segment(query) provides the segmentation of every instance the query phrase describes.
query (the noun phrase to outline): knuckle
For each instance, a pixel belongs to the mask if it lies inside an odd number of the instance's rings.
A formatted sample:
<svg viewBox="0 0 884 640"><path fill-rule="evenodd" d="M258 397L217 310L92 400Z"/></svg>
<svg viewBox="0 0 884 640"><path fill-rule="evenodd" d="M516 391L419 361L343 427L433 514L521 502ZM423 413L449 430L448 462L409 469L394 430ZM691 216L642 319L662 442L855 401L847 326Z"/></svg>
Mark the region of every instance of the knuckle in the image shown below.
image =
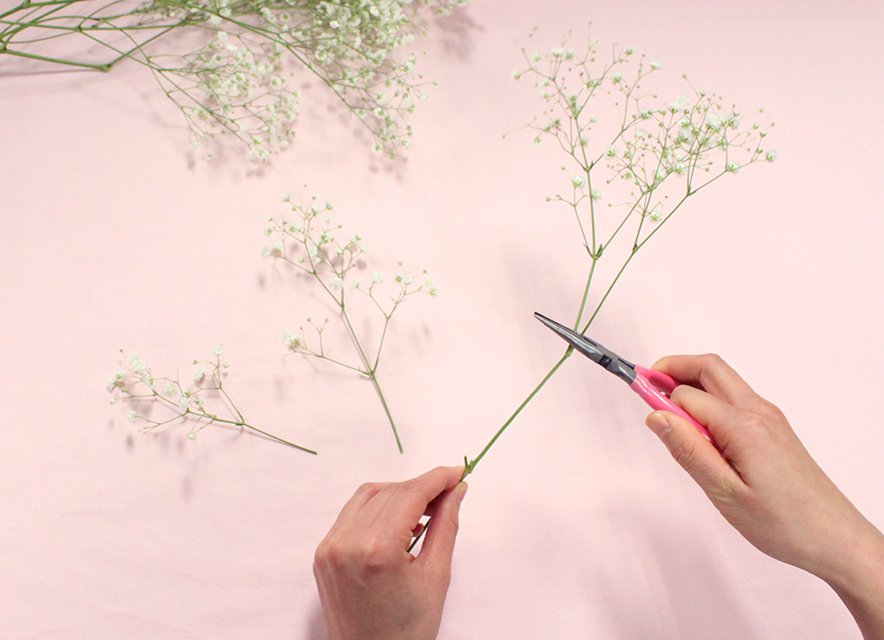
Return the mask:
<svg viewBox="0 0 884 640"><path fill-rule="evenodd" d="M318 568L325 565L327 560L327 551L324 543L322 543L315 549L313 561L314 571Z"/></svg>
<svg viewBox="0 0 884 640"><path fill-rule="evenodd" d="M708 353L701 357L704 368L714 371L719 370L725 366L725 361L718 353Z"/></svg>
<svg viewBox="0 0 884 640"><path fill-rule="evenodd" d="M391 556L386 546L381 541L375 540L370 540L363 545L359 550L358 555L358 564L367 574L372 575L384 573L390 562Z"/></svg>
<svg viewBox="0 0 884 640"><path fill-rule="evenodd" d="M768 426L768 422L763 415L754 411L748 411L743 413L740 420L742 429L757 432L766 431Z"/></svg>
<svg viewBox="0 0 884 640"><path fill-rule="evenodd" d="M336 569L347 564L345 547L339 543L330 542L323 542L317 549L314 555L314 566L321 569L326 568Z"/></svg>
<svg viewBox="0 0 884 640"><path fill-rule="evenodd" d="M381 537L361 537L357 539L340 536L323 540L316 549L313 555L313 571L316 575L329 573L334 574L357 571L369 576L384 573L395 559L395 555L391 552L389 544Z"/></svg>
<svg viewBox="0 0 884 640"><path fill-rule="evenodd" d="M367 497L373 495L379 491L380 485L379 483L370 482L366 482L359 486L356 492L356 495Z"/></svg>
<svg viewBox="0 0 884 640"><path fill-rule="evenodd" d="M458 514L451 512L447 514L447 520L449 521L450 529L452 536L456 536L459 531L460 526Z"/></svg>
<svg viewBox="0 0 884 640"><path fill-rule="evenodd" d="M314 573L324 573L329 572L338 573L345 571L358 570L370 575L384 572L390 563L392 556L387 546L382 540L369 538L359 541L333 540L323 541L316 550L314 556Z"/></svg>
<svg viewBox="0 0 884 640"><path fill-rule="evenodd" d="M788 422L784 413L774 404L766 400L762 400L761 403L762 410L768 417L770 419L776 422L788 424Z"/></svg>

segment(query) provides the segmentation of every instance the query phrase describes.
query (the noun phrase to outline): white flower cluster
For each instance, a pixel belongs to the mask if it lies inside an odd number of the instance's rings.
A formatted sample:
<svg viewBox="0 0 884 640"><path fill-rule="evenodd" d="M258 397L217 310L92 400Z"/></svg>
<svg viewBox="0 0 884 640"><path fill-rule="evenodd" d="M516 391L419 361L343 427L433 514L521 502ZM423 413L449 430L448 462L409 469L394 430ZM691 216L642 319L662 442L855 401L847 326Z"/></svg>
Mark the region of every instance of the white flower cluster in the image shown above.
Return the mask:
<svg viewBox="0 0 884 640"><path fill-rule="evenodd" d="M330 321L315 322L308 317L305 324L312 329L313 338L308 339L303 324L298 331L286 330L281 336L287 351L328 361L357 373L371 380L392 428L400 453L402 448L395 425L377 379L377 370L391 318L406 299L421 292L435 298L438 291L424 269L418 274L408 273L400 261L392 283L386 286L383 274L375 269L367 279L359 279L359 273L366 270L365 249L362 236L355 235L338 239L343 227L332 223L333 206L329 203L321 204L313 197L307 206L292 202L291 196L284 199L294 217L270 218L263 235L275 237L273 243L261 250L264 257L280 260L310 277L333 305L344 332L352 343L355 359L328 353L322 338ZM355 328L365 326L367 318L353 319L353 309L348 304L352 295L361 295L381 323L380 336L374 348L368 350L365 337Z"/></svg>
<svg viewBox="0 0 884 640"><path fill-rule="evenodd" d="M196 97L196 104L181 108L188 121L194 144L225 132L231 133L247 145L251 159L266 161L272 153L285 149L293 138L295 121L299 107L299 92L291 88L292 76L284 62L284 48L279 44L256 41L243 34L230 36L226 31L219 31L206 45L189 56L186 64L175 72L177 82L168 88L169 95L181 105ZM168 70L166 77L171 78L172 72Z"/></svg>
<svg viewBox="0 0 884 640"><path fill-rule="evenodd" d="M514 78L532 77L546 108L542 116L527 127L535 132L534 143L550 137L566 152L573 164L561 168L571 174L571 194L548 198L568 204L579 217L588 215L593 238L583 237L591 255L598 256L606 242L594 236L599 228L595 203L602 199L602 189L611 184L616 198L605 198L608 207L621 206L629 216L635 213L653 223L667 219L685 193L692 194L721 175L735 173L747 165L761 160L774 161L777 152L762 146L768 132L757 123L743 128L740 113L734 106L725 106L721 96L691 89L691 97L681 96L662 102L644 86L663 66L658 62L649 62L631 46L614 53L609 63L600 64L597 43L592 38L583 54L562 46L545 52L523 53L526 67L513 73ZM621 195L613 180L625 180L630 192ZM608 176L597 176L600 164L609 170Z"/></svg>
<svg viewBox="0 0 884 640"><path fill-rule="evenodd" d="M191 431L194 435L200 429L209 423L200 423L201 418L206 418L204 392L221 390L220 369L228 367L217 359L211 366L211 376L208 380L204 362L193 360L194 369L190 381L183 383L180 378L154 377L150 368L137 353L124 354L126 366L118 370L105 386L110 395L110 403L127 402L132 407L128 412L127 417L130 422L142 425L142 430L151 430L175 420L192 417L198 421ZM151 403L157 403L174 412L174 417L160 421L151 417ZM136 409L144 409L140 414Z"/></svg>
<svg viewBox="0 0 884 640"><path fill-rule="evenodd" d="M420 94L421 78L415 70L415 56L405 56L400 50L429 25L427 14L444 15L466 4L467 0L56 0L45 2L13 0L4 7L0 27L0 54L15 55L51 64L106 72L127 59L149 69L167 96L180 108L191 131L191 142L195 147L224 133L233 135L246 145L253 159L265 160L291 142L300 98L291 75L295 70L317 77L373 133L376 151L394 157L412 135L406 120ZM84 57L80 45L66 53L65 41L81 42L83 38L107 59L96 60L92 50ZM42 37L48 28L53 37Z"/></svg>
<svg viewBox="0 0 884 640"><path fill-rule="evenodd" d="M374 151L393 157L407 144L412 132L406 121L421 96L421 77L416 71L414 54L401 59L398 52L424 28L423 8L445 15L468 0L328 0L305 2L298 0L153 0L141 10L147 16L158 14L210 30L212 38L199 50L184 56L184 65L155 64L155 70L167 93L182 108L196 140L210 138L222 132L230 132L248 145L254 159L266 160L270 154L286 147L292 139L300 95L293 87L292 69L299 68L317 76L374 135Z"/></svg>
<svg viewBox="0 0 884 640"><path fill-rule="evenodd" d="M337 307L345 306L348 291L357 291L373 299L385 316L392 314L392 309L386 309L384 304L396 306L407 297L423 291L433 297L437 295L438 291L424 269L417 275L407 273L403 270L403 263L398 263L401 271L394 276L394 281L399 287L398 291L388 292L389 302L383 296L377 297L378 287L384 281L382 273L375 270L367 281L359 280L356 274L364 269L366 247L362 236L358 234L339 239L342 226L333 224L331 215L334 208L330 202L321 203L314 197L307 206L292 202L291 196L285 196L283 200L295 217L270 218L263 231L264 236L274 236L274 242L262 248L262 256L266 258L278 258L314 277L319 285L331 298Z"/></svg>
<svg viewBox="0 0 884 640"><path fill-rule="evenodd" d="M126 365L115 373L107 382L106 388L110 395L110 404L125 403L130 407L126 415L129 422L139 425L141 431L152 431L182 420L190 425L186 437L192 441L200 431L211 424L251 430L280 443L311 453L315 452L268 433L248 423L225 389L223 379L229 364L222 362L223 346L217 345L212 348L214 358L208 361L192 360L193 369L189 378L154 377L150 369L141 357L134 353L126 355L121 349ZM227 418L219 416L217 410L210 409L208 405L216 405L224 409L231 415ZM160 418L154 413L162 413Z"/></svg>

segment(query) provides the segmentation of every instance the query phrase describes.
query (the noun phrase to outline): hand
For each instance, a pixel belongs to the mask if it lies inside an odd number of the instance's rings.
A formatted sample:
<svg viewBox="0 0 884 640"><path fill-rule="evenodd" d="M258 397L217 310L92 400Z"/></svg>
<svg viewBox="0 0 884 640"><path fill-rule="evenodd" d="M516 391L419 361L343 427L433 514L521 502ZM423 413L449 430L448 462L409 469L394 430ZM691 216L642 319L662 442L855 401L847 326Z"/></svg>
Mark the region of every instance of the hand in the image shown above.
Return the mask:
<svg viewBox="0 0 884 640"><path fill-rule="evenodd" d="M690 474L729 523L762 552L817 575L831 584L848 605L867 637L884 638L884 537L846 498L809 455L778 408L756 394L744 380L718 356L672 356L661 359L653 367L684 383L672 393L672 400L708 428L720 448L721 454L685 420L663 410L649 415L646 424L663 441L679 464Z"/></svg>
<svg viewBox="0 0 884 640"><path fill-rule="evenodd" d="M432 640L436 637L449 584L453 549L458 528L459 507L468 487L461 480L464 467L439 467L416 478L401 483L371 483L362 485L347 503L315 553L314 571L328 633L328 640ZM413 537L420 532L419 518L424 514L432 516L432 526L427 529L420 554L415 557L406 551Z"/></svg>

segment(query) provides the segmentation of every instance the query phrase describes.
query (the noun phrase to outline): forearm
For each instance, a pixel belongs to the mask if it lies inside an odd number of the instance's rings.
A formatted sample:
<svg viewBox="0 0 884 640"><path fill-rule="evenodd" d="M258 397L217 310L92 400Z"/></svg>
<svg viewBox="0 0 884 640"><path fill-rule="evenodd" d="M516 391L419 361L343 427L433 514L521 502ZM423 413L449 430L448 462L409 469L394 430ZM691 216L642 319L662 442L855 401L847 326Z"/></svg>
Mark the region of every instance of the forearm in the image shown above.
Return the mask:
<svg viewBox="0 0 884 640"><path fill-rule="evenodd" d="M845 539L842 547L837 551L842 562L819 576L829 584L842 600L854 618L865 640L884 640L884 535L863 518L863 523L854 531L855 535Z"/></svg>

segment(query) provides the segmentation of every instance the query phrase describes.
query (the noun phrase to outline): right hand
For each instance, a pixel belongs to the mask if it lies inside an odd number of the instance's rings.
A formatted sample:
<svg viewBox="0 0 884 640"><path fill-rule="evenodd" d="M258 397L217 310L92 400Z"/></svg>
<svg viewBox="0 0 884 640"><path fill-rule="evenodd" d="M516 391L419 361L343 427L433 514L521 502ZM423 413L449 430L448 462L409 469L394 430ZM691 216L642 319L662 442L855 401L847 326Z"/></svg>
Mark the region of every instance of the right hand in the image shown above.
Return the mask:
<svg viewBox="0 0 884 640"><path fill-rule="evenodd" d="M884 537L847 499L810 456L779 409L755 393L745 381L717 355L664 357L653 366L683 383L673 391L672 400L709 429L720 449L720 454L690 423L666 411L657 411L647 416L646 425L662 440L678 463L692 476L723 516L752 544L768 555L813 573L830 583L853 611L845 596L854 591L865 590L867 595L884 596ZM883 604L877 605L878 622L884 621Z"/></svg>

